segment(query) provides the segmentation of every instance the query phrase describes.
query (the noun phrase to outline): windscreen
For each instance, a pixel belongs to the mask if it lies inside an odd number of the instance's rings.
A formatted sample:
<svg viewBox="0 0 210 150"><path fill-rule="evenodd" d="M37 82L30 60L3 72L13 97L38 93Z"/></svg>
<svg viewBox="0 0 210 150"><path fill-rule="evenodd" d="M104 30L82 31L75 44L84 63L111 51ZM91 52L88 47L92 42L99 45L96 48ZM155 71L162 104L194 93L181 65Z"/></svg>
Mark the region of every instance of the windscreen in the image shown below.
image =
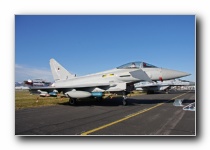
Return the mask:
<svg viewBox="0 0 210 150"><path fill-rule="evenodd" d="M143 62L132 62L125 64L118 67L116 68L119 69L127 69L138 68L136 69L141 68L158 68L156 66Z"/></svg>

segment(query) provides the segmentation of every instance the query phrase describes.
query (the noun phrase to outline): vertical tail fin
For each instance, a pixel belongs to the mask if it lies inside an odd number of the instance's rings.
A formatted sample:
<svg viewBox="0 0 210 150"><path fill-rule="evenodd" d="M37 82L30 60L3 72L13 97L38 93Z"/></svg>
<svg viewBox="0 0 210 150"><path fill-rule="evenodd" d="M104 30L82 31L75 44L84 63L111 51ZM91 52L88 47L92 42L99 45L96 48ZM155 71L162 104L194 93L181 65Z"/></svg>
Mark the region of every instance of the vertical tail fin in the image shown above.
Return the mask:
<svg viewBox="0 0 210 150"><path fill-rule="evenodd" d="M50 59L50 65L52 74L55 81L56 82L60 80L65 80L70 79L76 76L74 75L76 74L72 74L69 72L61 65L55 60L54 59Z"/></svg>

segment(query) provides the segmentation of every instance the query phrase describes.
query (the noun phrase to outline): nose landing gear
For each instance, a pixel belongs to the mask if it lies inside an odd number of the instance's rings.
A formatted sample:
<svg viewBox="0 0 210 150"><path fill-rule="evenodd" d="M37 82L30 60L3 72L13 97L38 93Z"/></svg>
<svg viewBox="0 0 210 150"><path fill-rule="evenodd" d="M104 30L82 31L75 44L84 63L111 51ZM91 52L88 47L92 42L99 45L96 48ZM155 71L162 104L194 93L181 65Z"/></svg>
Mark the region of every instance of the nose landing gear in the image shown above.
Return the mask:
<svg viewBox="0 0 210 150"><path fill-rule="evenodd" d="M122 100L123 106L126 106L127 104L127 98L126 93L127 92L123 91L123 102Z"/></svg>

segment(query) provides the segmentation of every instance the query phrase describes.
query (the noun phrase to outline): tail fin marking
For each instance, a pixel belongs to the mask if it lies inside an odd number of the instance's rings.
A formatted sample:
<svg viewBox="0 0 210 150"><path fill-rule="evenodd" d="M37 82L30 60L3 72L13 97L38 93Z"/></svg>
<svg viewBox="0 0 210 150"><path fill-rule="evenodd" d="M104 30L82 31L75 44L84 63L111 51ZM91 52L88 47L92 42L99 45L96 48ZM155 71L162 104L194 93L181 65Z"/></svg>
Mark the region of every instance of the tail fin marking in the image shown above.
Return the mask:
<svg viewBox="0 0 210 150"><path fill-rule="evenodd" d="M52 74L55 81L55 82L61 80L65 80L70 79L75 77L75 74L72 74L69 72L61 65L55 60L54 59L50 59L50 65Z"/></svg>

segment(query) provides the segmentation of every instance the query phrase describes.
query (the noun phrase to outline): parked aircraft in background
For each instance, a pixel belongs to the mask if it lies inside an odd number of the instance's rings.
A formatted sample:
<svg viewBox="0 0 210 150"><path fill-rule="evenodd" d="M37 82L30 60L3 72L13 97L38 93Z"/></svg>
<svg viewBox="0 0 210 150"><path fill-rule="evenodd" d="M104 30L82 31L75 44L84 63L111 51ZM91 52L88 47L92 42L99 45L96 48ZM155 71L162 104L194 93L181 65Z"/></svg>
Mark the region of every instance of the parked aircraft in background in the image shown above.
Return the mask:
<svg viewBox="0 0 210 150"><path fill-rule="evenodd" d="M29 87L27 86L22 82L15 82L15 90L29 90Z"/></svg>
<svg viewBox="0 0 210 150"><path fill-rule="evenodd" d="M149 94L159 91L165 91L167 94L169 90L170 90L172 86L192 86L196 84L193 82L188 81L184 80L176 79L175 80L171 80L160 82L161 81L153 82L141 82L134 84L136 90L145 91Z"/></svg>
<svg viewBox="0 0 210 150"><path fill-rule="evenodd" d="M29 90L29 87L25 86L15 86L15 90Z"/></svg>
<svg viewBox="0 0 210 150"><path fill-rule="evenodd" d="M32 86L41 87L46 87L51 85L53 83L49 82L44 81L46 80L40 79L36 79L32 80L28 79L28 80L21 82L15 82L15 89L18 90L28 90L31 88L28 88Z"/></svg>
<svg viewBox="0 0 210 150"><path fill-rule="evenodd" d="M49 86L53 83L49 82L44 81L46 80L40 79L35 79L33 80L29 79L26 81L24 81L25 84L29 86L40 86L40 87L45 86Z"/></svg>
<svg viewBox="0 0 210 150"><path fill-rule="evenodd" d="M30 87L30 91L40 90L48 92L51 92L56 89L59 93L62 92L69 97L69 103L73 106L78 98L84 98L91 97L102 98L104 92L116 93L120 92L123 96L123 105L127 105L127 98L126 93L132 91L134 88L134 84L141 81L149 81L149 82L161 80L161 81L166 80L173 79L181 77L190 75L190 74L183 72L167 69L157 67L144 62L132 62L113 69L97 73L79 77L77 77L73 74L69 73L66 69L53 59L50 59L50 65L53 76L55 83L53 83L51 87Z"/></svg>

